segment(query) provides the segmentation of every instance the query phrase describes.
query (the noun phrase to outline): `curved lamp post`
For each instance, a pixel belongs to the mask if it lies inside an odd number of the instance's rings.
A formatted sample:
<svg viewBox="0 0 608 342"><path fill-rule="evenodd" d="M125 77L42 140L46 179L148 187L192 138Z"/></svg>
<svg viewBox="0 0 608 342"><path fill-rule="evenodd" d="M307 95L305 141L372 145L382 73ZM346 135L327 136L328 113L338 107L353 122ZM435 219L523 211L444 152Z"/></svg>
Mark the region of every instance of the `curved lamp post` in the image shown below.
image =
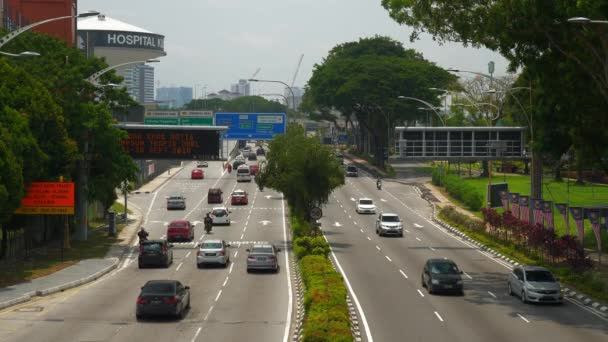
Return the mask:
<svg viewBox="0 0 608 342"><path fill-rule="evenodd" d="M16 54L0 51L0 55L3 55L11 57L31 57L40 56L40 53L31 51L26 51Z"/></svg>
<svg viewBox="0 0 608 342"><path fill-rule="evenodd" d="M274 83L278 83L282 84L289 89L292 99L292 108L294 112L296 111L295 104L295 97L294 93L292 89L289 85L284 82L276 80L266 80L254 79L252 78L247 80L250 82L257 82Z"/></svg>
<svg viewBox="0 0 608 342"><path fill-rule="evenodd" d="M437 111L433 105L428 102L417 98L411 97L402 96L398 96L399 99L413 100L419 102L423 104L432 110L437 115L441 122L444 127L446 126L445 122L441 116Z"/></svg>
<svg viewBox="0 0 608 342"><path fill-rule="evenodd" d="M110 71L123 66L135 64L139 64L152 63L160 62L160 60L156 59L147 59L149 60L135 61L127 62L114 65L110 66L99 71L93 74L86 79L85 80L95 86L99 86L98 80L100 76Z"/></svg>

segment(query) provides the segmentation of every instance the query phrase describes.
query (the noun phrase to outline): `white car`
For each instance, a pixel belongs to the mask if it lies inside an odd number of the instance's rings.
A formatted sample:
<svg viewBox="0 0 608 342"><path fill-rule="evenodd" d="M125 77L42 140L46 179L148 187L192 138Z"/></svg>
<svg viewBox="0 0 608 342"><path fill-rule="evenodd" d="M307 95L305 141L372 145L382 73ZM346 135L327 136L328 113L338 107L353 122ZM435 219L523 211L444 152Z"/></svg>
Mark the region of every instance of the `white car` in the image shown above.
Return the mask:
<svg viewBox="0 0 608 342"><path fill-rule="evenodd" d="M206 240L198 245L199 249L197 252L197 263L198 269L207 264L217 264L222 265L226 267L230 261L229 254L225 249L231 245L222 240L212 240Z"/></svg>
<svg viewBox="0 0 608 342"><path fill-rule="evenodd" d="M216 207L212 209L211 216L213 225L230 225L230 215L228 214L232 213L225 207Z"/></svg>
<svg viewBox="0 0 608 342"><path fill-rule="evenodd" d="M360 198L357 202L356 211L357 213L362 214L375 214L376 212L376 207L372 199L366 198Z"/></svg>

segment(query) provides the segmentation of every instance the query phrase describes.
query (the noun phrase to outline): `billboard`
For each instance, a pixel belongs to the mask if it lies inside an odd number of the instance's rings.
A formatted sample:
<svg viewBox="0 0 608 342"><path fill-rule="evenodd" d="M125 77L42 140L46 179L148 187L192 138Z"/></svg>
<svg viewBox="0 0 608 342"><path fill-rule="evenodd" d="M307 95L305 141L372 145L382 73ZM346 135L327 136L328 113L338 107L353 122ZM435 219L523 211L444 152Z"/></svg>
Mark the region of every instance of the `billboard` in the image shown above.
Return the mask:
<svg viewBox="0 0 608 342"><path fill-rule="evenodd" d="M286 113L215 113L215 125L220 126L228 126L228 130L223 134L223 138L233 140L238 139L249 140L272 140L275 135L280 134L284 134L286 130Z"/></svg>
<svg viewBox="0 0 608 342"><path fill-rule="evenodd" d="M21 206L15 212L15 214L60 214L65 215L70 214L74 214L74 182L33 182L27 187L25 196L22 200Z"/></svg>

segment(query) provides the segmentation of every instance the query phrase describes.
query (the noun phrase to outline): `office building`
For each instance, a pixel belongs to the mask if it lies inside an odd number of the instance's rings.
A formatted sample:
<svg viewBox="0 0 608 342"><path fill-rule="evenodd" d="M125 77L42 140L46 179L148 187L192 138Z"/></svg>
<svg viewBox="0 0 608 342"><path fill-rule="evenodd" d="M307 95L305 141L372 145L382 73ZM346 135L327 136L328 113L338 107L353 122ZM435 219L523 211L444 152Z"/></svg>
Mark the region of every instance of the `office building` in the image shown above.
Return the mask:
<svg viewBox="0 0 608 342"><path fill-rule="evenodd" d="M144 104L154 102L154 68L147 65L138 65L129 69L121 70L117 73L124 77L123 83L126 87L128 92L134 100L141 104Z"/></svg>
<svg viewBox="0 0 608 342"><path fill-rule="evenodd" d="M161 87L157 89L156 96L156 100L160 106L175 109L182 108L193 100L193 87Z"/></svg>
<svg viewBox="0 0 608 342"><path fill-rule="evenodd" d="M249 96L251 95L250 84L247 80L241 79L236 84L232 84L230 92L239 94L242 96Z"/></svg>

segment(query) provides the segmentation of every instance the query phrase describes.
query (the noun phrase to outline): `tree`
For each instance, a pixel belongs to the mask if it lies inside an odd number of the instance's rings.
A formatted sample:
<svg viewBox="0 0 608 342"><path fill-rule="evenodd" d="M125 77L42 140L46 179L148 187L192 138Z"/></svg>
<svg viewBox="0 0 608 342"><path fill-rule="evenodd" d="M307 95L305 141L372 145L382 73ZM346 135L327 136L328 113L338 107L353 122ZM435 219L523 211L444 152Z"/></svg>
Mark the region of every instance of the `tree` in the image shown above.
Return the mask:
<svg viewBox="0 0 608 342"><path fill-rule="evenodd" d="M215 112L227 112L272 113L285 112L286 109L284 105L275 101L271 101L259 96L243 96L231 100L213 99L195 99L185 105L185 109L190 110L212 110Z"/></svg>
<svg viewBox="0 0 608 342"><path fill-rule="evenodd" d="M329 147L320 144L318 138L306 136L304 129L299 124L292 123L287 126L286 134L278 135L270 144L270 150L267 155L267 163L261 170L260 182L266 186L274 189L283 193L294 213L299 216L308 218L310 210L314 207L326 203L334 189L344 184L344 175L343 171L336 161Z"/></svg>

